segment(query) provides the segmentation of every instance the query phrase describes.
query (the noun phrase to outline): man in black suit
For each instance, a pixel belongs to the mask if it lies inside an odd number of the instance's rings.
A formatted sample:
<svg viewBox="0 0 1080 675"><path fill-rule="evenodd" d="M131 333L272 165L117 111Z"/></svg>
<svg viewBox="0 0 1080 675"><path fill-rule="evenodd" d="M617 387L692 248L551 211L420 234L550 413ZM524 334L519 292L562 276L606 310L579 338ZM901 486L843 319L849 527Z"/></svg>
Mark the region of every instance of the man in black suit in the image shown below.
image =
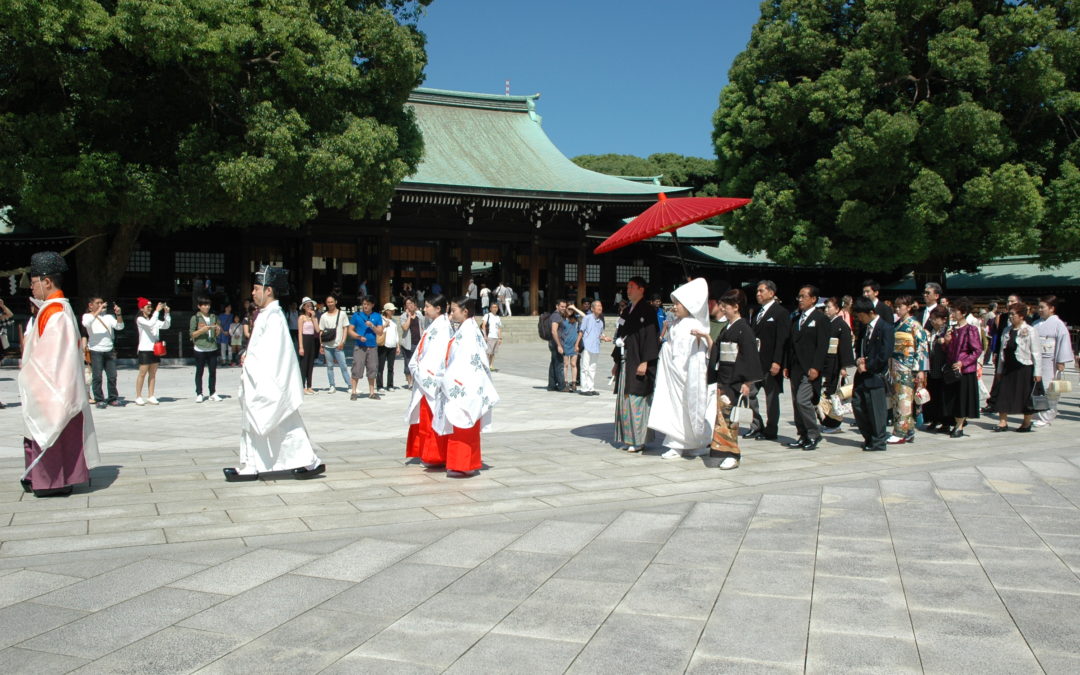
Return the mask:
<svg viewBox="0 0 1080 675"><path fill-rule="evenodd" d="M791 382L792 399L798 439L787 446L809 451L816 449L822 439L817 414L817 404L820 396L822 380L821 375L827 357L830 333L828 316L816 306L820 293L816 286L806 285L801 287L797 298L799 310L792 324L785 370L784 374Z"/></svg>
<svg viewBox="0 0 1080 675"><path fill-rule="evenodd" d="M853 410L857 425L864 440L863 451L885 451L887 435L887 404L886 379L890 360L894 347L894 328L892 324L882 320L875 312L870 300L862 296L853 303L853 312L866 327L863 335L857 342L856 351L857 357L854 381Z"/></svg>
<svg viewBox="0 0 1080 675"><path fill-rule="evenodd" d="M923 304L924 308L921 317L921 323L926 331L931 332L932 328L930 321L930 313L938 304L943 290L939 284L933 282L929 282L925 284L923 292Z"/></svg>
<svg viewBox="0 0 1080 675"><path fill-rule="evenodd" d="M753 318L752 325L757 341L761 368L765 375L762 385L751 399L750 403L754 418L753 425L744 437L752 437L756 440L776 440L778 433L779 395L782 390L782 368L790 332L790 319L788 313L776 298L777 287L773 281L763 280L757 284L756 298L760 308ZM759 412L758 397L764 391L767 422L763 420Z"/></svg>
<svg viewBox="0 0 1080 675"><path fill-rule="evenodd" d="M872 279L867 279L862 284L862 297L868 298L872 302L875 314L889 323L893 325L895 316L893 309L884 302L879 299L880 289L880 284ZM853 322L853 334L857 340L861 336L864 325L856 319Z"/></svg>

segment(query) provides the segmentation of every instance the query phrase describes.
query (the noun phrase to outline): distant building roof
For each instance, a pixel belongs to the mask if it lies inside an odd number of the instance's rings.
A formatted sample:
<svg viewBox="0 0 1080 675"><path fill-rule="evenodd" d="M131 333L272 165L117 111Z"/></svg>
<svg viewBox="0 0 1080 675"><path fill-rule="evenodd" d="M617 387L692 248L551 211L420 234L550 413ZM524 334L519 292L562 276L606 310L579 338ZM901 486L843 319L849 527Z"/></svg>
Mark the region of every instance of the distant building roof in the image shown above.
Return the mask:
<svg viewBox="0 0 1080 675"><path fill-rule="evenodd" d="M659 192L679 194L690 189L634 181L598 173L579 167L558 150L542 129L540 116L535 112L535 101L540 96L507 96L447 91L421 88L414 90L409 99L424 139L424 156L416 172L404 180L399 189L411 190L561 199L624 202L653 202Z"/></svg>
<svg viewBox="0 0 1080 675"><path fill-rule="evenodd" d="M982 265L978 273L947 273L945 284L947 291L1008 291L1035 288L1080 287L1080 261L1073 261L1051 269L1041 269L1027 258L1008 258ZM913 276L909 275L886 288L889 290L917 290Z"/></svg>

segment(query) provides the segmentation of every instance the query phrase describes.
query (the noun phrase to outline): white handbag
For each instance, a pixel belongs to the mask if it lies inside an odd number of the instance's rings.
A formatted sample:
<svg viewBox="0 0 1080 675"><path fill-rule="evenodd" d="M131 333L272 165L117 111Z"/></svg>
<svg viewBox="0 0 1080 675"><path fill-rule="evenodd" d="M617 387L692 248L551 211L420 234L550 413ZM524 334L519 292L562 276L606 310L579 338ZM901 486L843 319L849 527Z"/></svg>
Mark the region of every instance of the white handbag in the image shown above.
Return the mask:
<svg viewBox="0 0 1080 675"><path fill-rule="evenodd" d="M1072 382L1062 378L1052 380L1047 388L1047 395L1053 397L1059 397L1060 395L1073 392Z"/></svg>
<svg viewBox="0 0 1080 675"><path fill-rule="evenodd" d="M729 415L729 421L734 425L741 427L749 427L753 422L753 413L749 405L749 400L741 394L735 404L731 409Z"/></svg>

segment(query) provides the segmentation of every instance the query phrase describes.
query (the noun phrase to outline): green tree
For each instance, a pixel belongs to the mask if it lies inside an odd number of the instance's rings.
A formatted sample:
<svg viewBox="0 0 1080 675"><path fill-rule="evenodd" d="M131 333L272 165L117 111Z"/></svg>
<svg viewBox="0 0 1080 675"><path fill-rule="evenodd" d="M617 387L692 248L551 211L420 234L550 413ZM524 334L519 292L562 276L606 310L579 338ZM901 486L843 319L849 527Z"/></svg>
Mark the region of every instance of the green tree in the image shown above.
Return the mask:
<svg viewBox="0 0 1080 675"><path fill-rule="evenodd" d="M753 197L753 204L734 213L725 234L741 251L765 251L774 261L791 264L824 263L870 271L971 269L988 260L1006 255L1037 255L1044 264L1056 264L1080 254L1080 78L1079 4L1070 0L776 0L765 2L747 48L735 59L714 120L722 190L728 194Z"/></svg>
<svg viewBox="0 0 1080 675"><path fill-rule="evenodd" d="M80 288L113 294L126 267L132 246L145 228L162 231L216 224L243 226L266 223L296 226L313 217L320 208L346 208L356 217L384 211L396 184L416 167L423 149L419 130L404 104L410 91L420 83L426 59L423 35L414 27L418 14L432 0L275 0L6 0L0 4L0 204L11 204L19 221L99 237L89 240L77 250Z"/></svg>
<svg viewBox="0 0 1080 675"><path fill-rule="evenodd" d="M622 154L582 155L572 158L573 162L584 168L609 175L643 177L661 176L661 185L691 187L697 196L713 196L717 194L717 179L715 162L705 158L680 155L675 153L655 153L646 158Z"/></svg>

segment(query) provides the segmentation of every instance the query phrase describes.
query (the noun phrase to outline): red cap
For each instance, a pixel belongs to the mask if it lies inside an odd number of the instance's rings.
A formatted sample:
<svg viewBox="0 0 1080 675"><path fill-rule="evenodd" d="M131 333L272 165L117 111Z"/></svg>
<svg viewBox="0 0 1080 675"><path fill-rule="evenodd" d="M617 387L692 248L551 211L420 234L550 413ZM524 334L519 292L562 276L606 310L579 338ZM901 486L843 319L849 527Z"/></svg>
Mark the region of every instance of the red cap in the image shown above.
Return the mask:
<svg viewBox="0 0 1080 675"><path fill-rule="evenodd" d="M137 306L139 310L140 310L147 306L151 304L150 300L144 297L137 297Z"/></svg>

